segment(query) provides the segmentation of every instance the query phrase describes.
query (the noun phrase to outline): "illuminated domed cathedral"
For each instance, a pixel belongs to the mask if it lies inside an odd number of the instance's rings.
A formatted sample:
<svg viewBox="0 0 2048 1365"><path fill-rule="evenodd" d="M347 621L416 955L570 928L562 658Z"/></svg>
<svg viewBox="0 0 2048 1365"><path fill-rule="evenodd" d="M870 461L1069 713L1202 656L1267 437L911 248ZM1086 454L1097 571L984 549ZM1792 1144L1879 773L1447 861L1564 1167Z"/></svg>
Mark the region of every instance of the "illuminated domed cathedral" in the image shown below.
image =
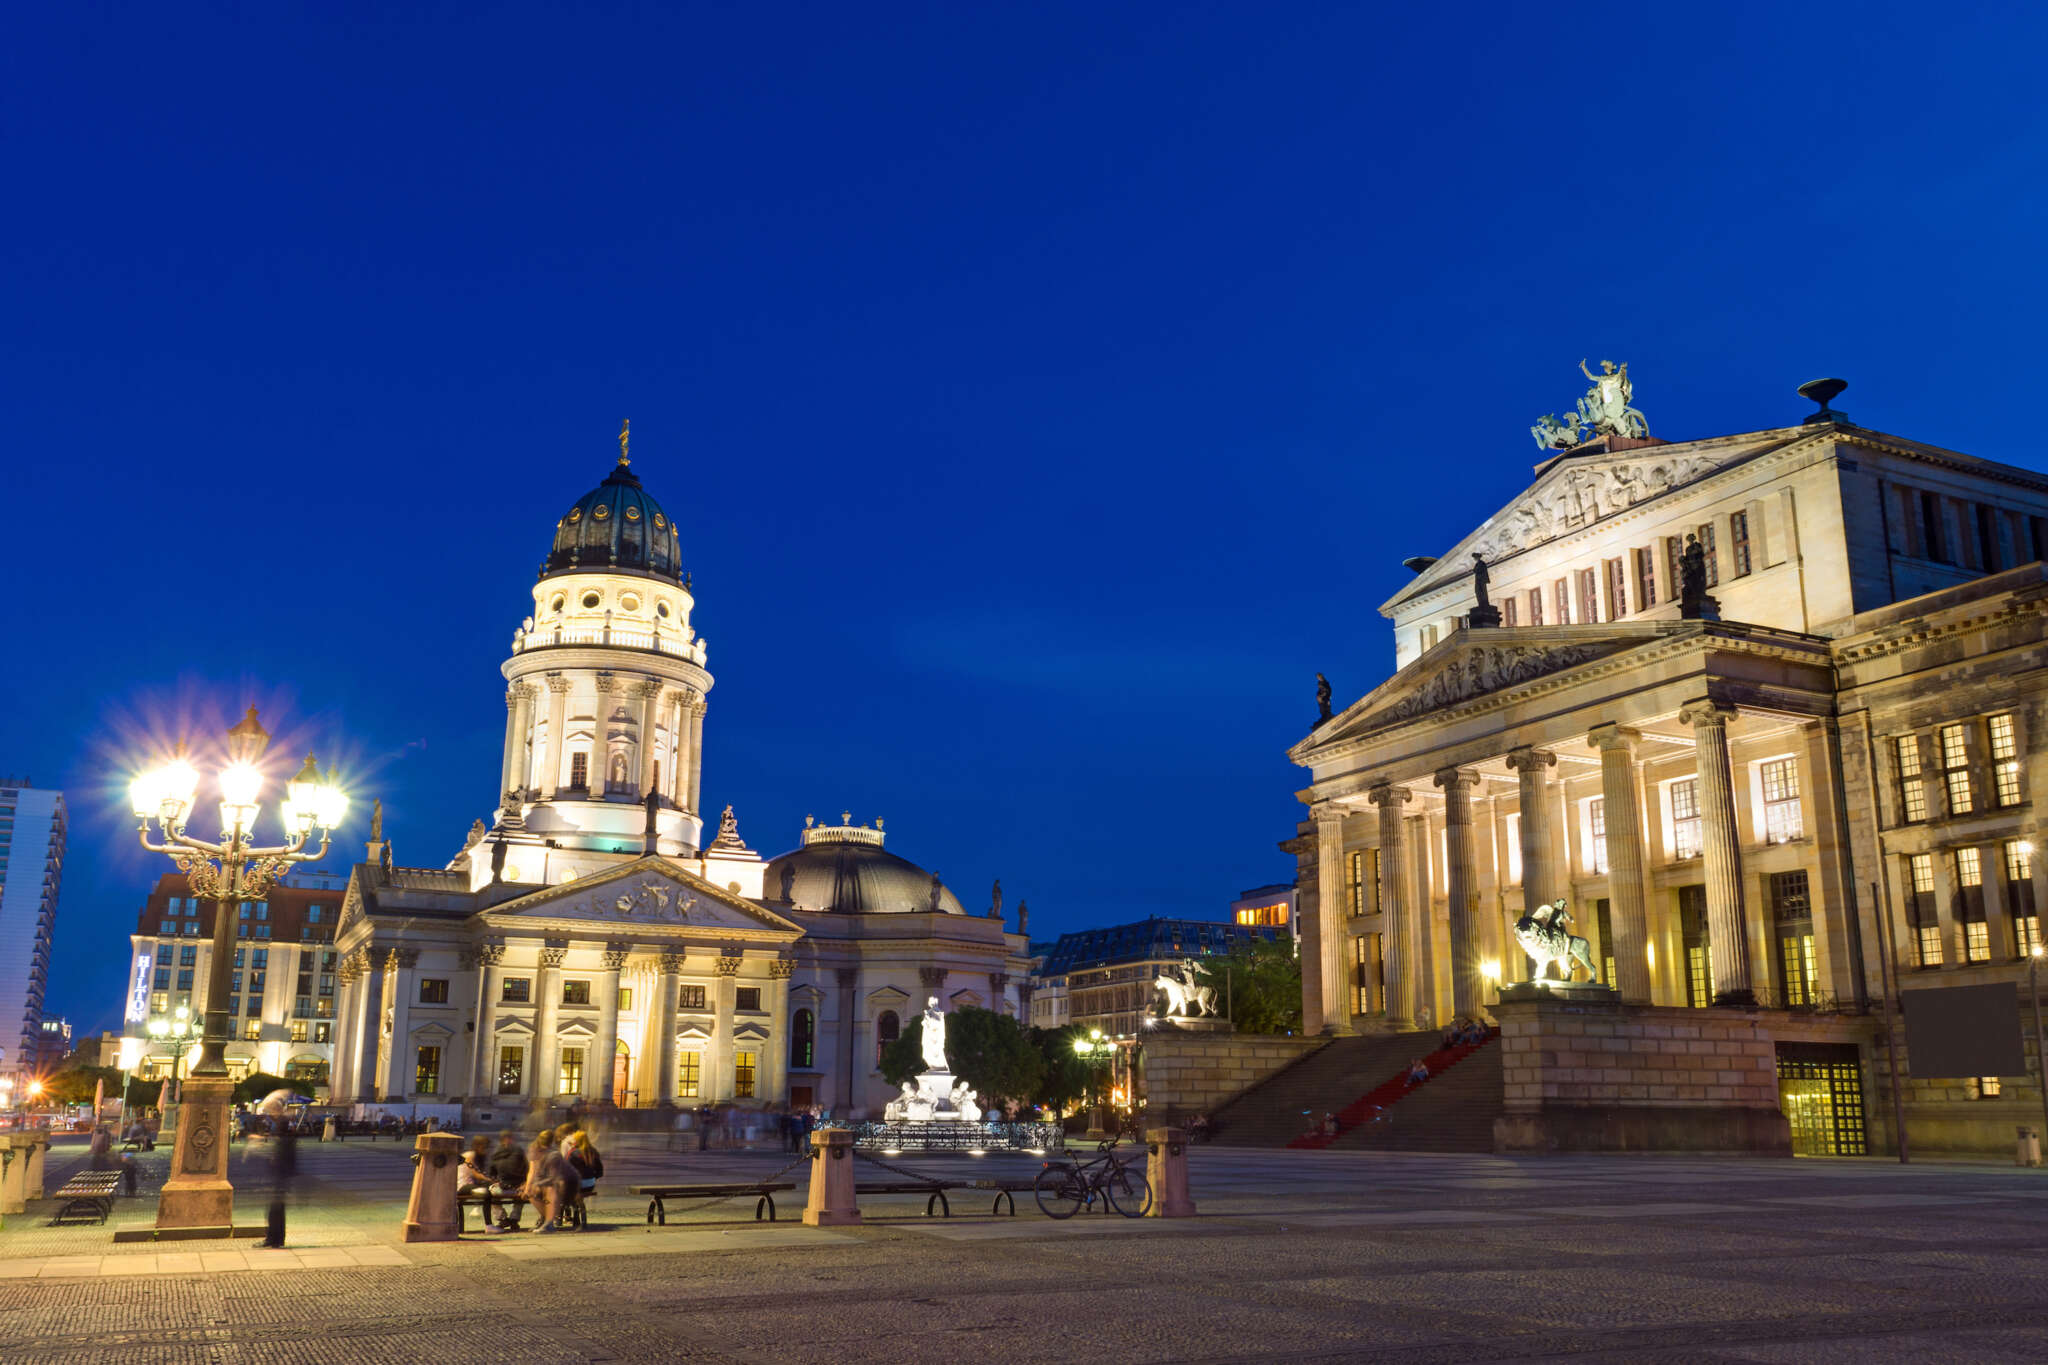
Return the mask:
<svg viewBox="0 0 2048 1365"><path fill-rule="evenodd" d="M805 824L798 847L770 861L746 845L728 805L707 838L701 795L703 730L713 683L677 525L631 470L624 433L617 467L562 513L506 663L506 724L496 812L442 868L397 867L377 817L366 861L351 870L335 944L342 961L332 1091L337 1102L464 1101L472 1121L486 1113L574 1099L635 1109L723 1102L762 1106L821 1103L842 1112L877 1111L893 1091L877 1073L878 1052L928 996L1020 1014L1027 942L996 917L969 914L937 876L886 849L882 823Z"/></svg>

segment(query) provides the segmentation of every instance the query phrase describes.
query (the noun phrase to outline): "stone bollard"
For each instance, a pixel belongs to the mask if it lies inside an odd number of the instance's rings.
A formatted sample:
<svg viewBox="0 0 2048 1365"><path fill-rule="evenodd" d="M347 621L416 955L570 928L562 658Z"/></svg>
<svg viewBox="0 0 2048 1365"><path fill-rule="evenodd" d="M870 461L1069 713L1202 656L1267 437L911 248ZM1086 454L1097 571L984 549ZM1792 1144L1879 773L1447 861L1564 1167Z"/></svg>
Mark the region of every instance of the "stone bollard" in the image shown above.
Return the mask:
<svg viewBox="0 0 2048 1365"><path fill-rule="evenodd" d="M327 1115L324 1120L320 1140L326 1142L338 1140L337 1133L337 1121L335 1115Z"/></svg>
<svg viewBox="0 0 2048 1365"><path fill-rule="evenodd" d="M1178 1128L1160 1128L1147 1130L1147 1178L1153 1192L1148 1217L1173 1218L1196 1216L1196 1207L1189 1193L1186 1159L1186 1134Z"/></svg>
<svg viewBox="0 0 2048 1365"><path fill-rule="evenodd" d="M50 1142L49 1133L45 1130L28 1133L32 1144L26 1154L26 1168L24 1176L24 1197L29 1200L39 1200L45 1197L45 1165ZM22 1159L24 1154L17 1152L17 1159Z"/></svg>
<svg viewBox="0 0 2048 1365"><path fill-rule="evenodd" d="M810 1226L859 1225L862 1219L855 1198L855 1176L853 1166L853 1135L848 1129L824 1128L813 1132L809 1192L802 1222Z"/></svg>
<svg viewBox="0 0 2048 1365"><path fill-rule="evenodd" d="M21 1148L15 1135L0 1133L0 1216L25 1213L24 1179L26 1172L26 1151Z"/></svg>
<svg viewBox="0 0 2048 1365"><path fill-rule="evenodd" d="M460 1222L456 1180L463 1143L460 1134L424 1133L416 1137L415 1173L403 1230L404 1242L452 1241L460 1238Z"/></svg>
<svg viewBox="0 0 2048 1365"><path fill-rule="evenodd" d="M2016 1165L2024 1167L2037 1167L2042 1165L2042 1160L2040 1136L2035 1129L2021 1125L2017 1130Z"/></svg>

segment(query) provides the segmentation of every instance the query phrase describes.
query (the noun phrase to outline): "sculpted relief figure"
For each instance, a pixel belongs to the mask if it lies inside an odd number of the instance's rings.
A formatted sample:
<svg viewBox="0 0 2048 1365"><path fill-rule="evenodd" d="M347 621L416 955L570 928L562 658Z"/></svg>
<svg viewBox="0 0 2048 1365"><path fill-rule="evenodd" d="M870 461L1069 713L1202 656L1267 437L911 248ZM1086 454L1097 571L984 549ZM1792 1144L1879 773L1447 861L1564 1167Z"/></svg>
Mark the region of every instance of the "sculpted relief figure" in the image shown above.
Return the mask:
<svg viewBox="0 0 2048 1365"><path fill-rule="evenodd" d="M927 1069L932 1072L945 1073L949 1070L945 1052L946 1025L944 1012L940 1009L938 999L934 996L928 998L927 1006L922 1013L922 1027L920 1041L921 1054Z"/></svg>
<svg viewBox="0 0 2048 1365"><path fill-rule="evenodd" d="M1475 648L1462 658L1452 660L1408 698L1372 718L1377 723L1391 723L1516 685L1582 663L1596 656L1599 651L1592 646L1576 645L1547 649L1520 645Z"/></svg>

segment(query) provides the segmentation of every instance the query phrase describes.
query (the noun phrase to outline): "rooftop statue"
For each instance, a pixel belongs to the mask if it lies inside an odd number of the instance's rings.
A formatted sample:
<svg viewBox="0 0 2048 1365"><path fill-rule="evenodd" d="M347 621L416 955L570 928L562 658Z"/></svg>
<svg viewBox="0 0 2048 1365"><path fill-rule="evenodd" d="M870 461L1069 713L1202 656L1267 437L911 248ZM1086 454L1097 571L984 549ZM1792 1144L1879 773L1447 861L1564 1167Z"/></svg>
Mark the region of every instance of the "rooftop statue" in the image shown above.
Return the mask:
<svg viewBox="0 0 2048 1365"><path fill-rule="evenodd" d="M1629 437L1648 436L1647 419L1630 405L1633 393L1625 361L1617 368L1612 361L1602 360L1602 374L1594 375L1582 359L1580 369L1593 385L1578 404L1579 415L1596 434Z"/></svg>
<svg viewBox="0 0 2048 1365"><path fill-rule="evenodd" d="M1333 713L1331 704L1332 688L1325 676L1318 672L1316 693L1319 712L1319 723L1331 719Z"/></svg>

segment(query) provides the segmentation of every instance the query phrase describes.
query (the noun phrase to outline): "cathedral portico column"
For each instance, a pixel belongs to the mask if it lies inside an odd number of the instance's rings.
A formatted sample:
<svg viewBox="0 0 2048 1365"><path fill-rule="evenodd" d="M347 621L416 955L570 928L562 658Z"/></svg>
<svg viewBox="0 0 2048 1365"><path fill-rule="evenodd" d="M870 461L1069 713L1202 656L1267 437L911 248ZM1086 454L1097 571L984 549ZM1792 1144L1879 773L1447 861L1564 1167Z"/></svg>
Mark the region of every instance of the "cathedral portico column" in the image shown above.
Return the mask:
<svg viewBox="0 0 2048 1365"><path fill-rule="evenodd" d="M702 751L702 729L706 706L702 699L693 699L688 708L689 741L688 746L689 777L687 810L695 815L700 809Z"/></svg>
<svg viewBox="0 0 2048 1365"><path fill-rule="evenodd" d="M655 1036L652 1041L656 1058L654 1072L656 1093L652 1102L658 1106L672 1106L676 1103L677 1065L675 1036L678 977L683 969L684 957L681 953L663 953L659 959L656 986L657 995L654 1008Z"/></svg>
<svg viewBox="0 0 2048 1365"><path fill-rule="evenodd" d="M551 800L563 779L566 761L566 705L572 682L561 674L548 674L546 683L549 694L549 708L546 750L539 781L541 801Z"/></svg>
<svg viewBox="0 0 2048 1365"><path fill-rule="evenodd" d="M705 1071L708 1096L714 1100L730 1100L734 1098L734 1058L735 1046L734 1019L737 976L744 959L735 949L722 954L716 961L713 1010L713 1037Z"/></svg>
<svg viewBox="0 0 2048 1365"><path fill-rule="evenodd" d="M501 794L524 792L527 786L527 771L528 739L532 722L532 700L535 690L531 684L520 682L512 685L507 691L508 721L501 786Z"/></svg>
<svg viewBox="0 0 2048 1365"><path fill-rule="evenodd" d="M1481 776L1473 769L1453 767L1437 771L1433 782L1444 792L1446 831L1446 876L1453 1017L1462 1020L1476 1018L1483 1007L1485 984L1482 972L1478 899L1477 858L1470 797Z"/></svg>
<svg viewBox="0 0 2048 1365"><path fill-rule="evenodd" d="M383 1011L384 972L379 964L373 961L370 952L358 949L360 977L358 992L360 1002L353 1053L351 1083L355 1100L368 1103L376 1100L376 1080Z"/></svg>
<svg viewBox="0 0 2048 1365"><path fill-rule="evenodd" d="M857 1086L856 1068L856 1027L857 991L859 972L857 968L843 967L835 969L835 979L839 989L839 1036L838 1040L840 1083L839 1103L843 1111L850 1111L854 1105Z"/></svg>
<svg viewBox="0 0 2048 1365"><path fill-rule="evenodd" d="M1679 713L1681 721L1692 726L1695 732L1702 842L1712 963L1712 984L1715 995L1753 991L1738 827L1727 738L1727 723L1737 712L1706 698L1687 704Z"/></svg>
<svg viewBox="0 0 2048 1365"><path fill-rule="evenodd" d="M1371 789L1368 799L1379 808L1379 867L1383 933L1382 944L1385 1019L1390 1030L1405 1030L1414 1027L1415 965L1409 948L1409 919L1403 807L1413 798L1409 789L1383 783Z"/></svg>
<svg viewBox="0 0 2048 1365"><path fill-rule="evenodd" d="M415 1077L413 1065L416 1060L410 1046L410 1004L416 993L414 983L419 954L417 949L393 949L388 958L391 981L391 1002L392 1024L384 1082L385 1097L395 1101L405 1099L411 1092Z"/></svg>
<svg viewBox="0 0 2048 1365"><path fill-rule="evenodd" d="M1557 761L1554 752L1523 746L1507 754L1507 766L1518 774L1518 839L1521 861L1522 902L1524 914L1533 914L1538 907L1550 905L1557 898L1559 881L1552 851L1551 816L1551 772Z"/></svg>
<svg viewBox="0 0 2048 1365"><path fill-rule="evenodd" d="M795 964L791 957L778 957L770 963L770 976L765 995L765 1007L770 1019L770 1037L762 1043L762 1054L758 1070L757 1097L771 1104L784 1104L787 1100L787 1068L790 1040L789 984Z"/></svg>
<svg viewBox="0 0 2048 1365"><path fill-rule="evenodd" d="M498 1005L502 992L504 944L487 942L477 948L481 984L473 1061L472 1095L481 1099L496 1094L496 1050L495 1033Z"/></svg>
<svg viewBox="0 0 2048 1365"><path fill-rule="evenodd" d="M635 701L635 740L634 798L640 801L653 788L657 749L655 732L658 718L659 699L664 685L658 680L649 679L636 684L632 690Z"/></svg>
<svg viewBox="0 0 2048 1365"><path fill-rule="evenodd" d="M603 1104L615 1103L613 1086L616 1066L619 1023L618 1001L621 973L630 949L622 942L607 943L603 957L603 969L598 982L599 1027L596 1042L596 1054L586 1072L593 1078L585 1087L585 1097Z"/></svg>
<svg viewBox="0 0 2048 1365"><path fill-rule="evenodd" d="M551 1101L557 1093L559 1047L557 1033L561 995L561 970L566 957L566 944L549 942L542 947L539 957L540 965L537 981L534 1075L534 1097L544 1103Z"/></svg>
<svg viewBox="0 0 2048 1365"><path fill-rule="evenodd" d="M1303 949L1304 975L1304 1033L1346 1035L1354 1033L1344 987L1343 966L1349 908L1344 899L1342 810L1323 804L1313 811L1318 843L1318 894L1316 915L1304 925Z"/></svg>
<svg viewBox="0 0 2048 1365"><path fill-rule="evenodd" d="M1649 937L1645 880L1646 858L1638 793L1639 786L1634 749L1641 736L1636 731L1610 723L1593 727L1587 742L1600 752L1605 835L1609 869L1610 925L1616 942L1606 946L1614 958L1616 981L1610 982L1627 1002L1651 1003L1652 988L1647 949Z"/></svg>
<svg viewBox="0 0 2048 1365"><path fill-rule="evenodd" d="M358 977L352 955L337 963L336 978L337 994L335 998L329 1082L330 1097L337 1103L343 1103L354 1097L354 1041L358 1010Z"/></svg>

